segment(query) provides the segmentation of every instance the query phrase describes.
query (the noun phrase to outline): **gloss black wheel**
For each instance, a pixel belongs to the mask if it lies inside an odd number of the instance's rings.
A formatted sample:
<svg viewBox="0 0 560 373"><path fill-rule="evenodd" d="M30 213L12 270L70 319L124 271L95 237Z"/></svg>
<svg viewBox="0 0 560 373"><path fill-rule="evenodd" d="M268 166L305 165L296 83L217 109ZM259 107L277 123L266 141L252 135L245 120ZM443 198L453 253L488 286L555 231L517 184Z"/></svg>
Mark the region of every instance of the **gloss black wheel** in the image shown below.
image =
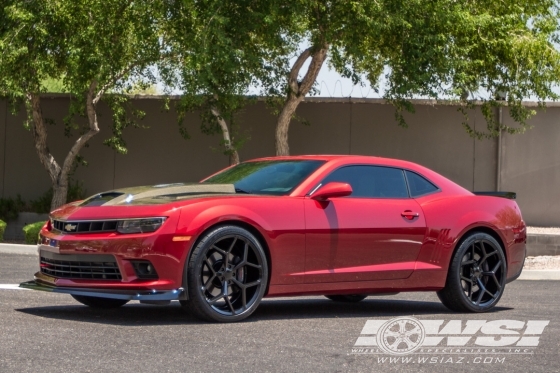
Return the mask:
<svg viewBox="0 0 560 373"><path fill-rule="evenodd" d="M326 295L325 297L333 301L338 302L351 303L355 303L359 302L363 300L367 297L367 295L355 294L352 294L348 295Z"/></svg>
<svg viewBox="0 0 560 373"><path fill-rule="evenodd" d="M242 228L234 226L223 226L212 231L199 241L188 264L187 272L189 300L183 303L184 306L190 308L197 317L208 321L227 322L240 321L253 313L260 302L266 289L268 274L266 256L260 242L249 232Z"/></svg>
<svg viewBox="0 0 560 373"><path fill-rule="evenodd" d="M75 295L71 295L74 299L81 303L85 305L93 308L106 309L117 308L122 306L129 302L128 300L117 299L96 297Z"/></svg>
<svg viewBox="0 0 560 373"><path fill-rule="evenodd" d="M484 312L489 310L497 304L503 293L506 283L507 263L501 245L491 236L485 233L473 233L464 239L453 257L447 278L446 287L437 293L439 298L446 307L454 311L463 312Z"/></svg>

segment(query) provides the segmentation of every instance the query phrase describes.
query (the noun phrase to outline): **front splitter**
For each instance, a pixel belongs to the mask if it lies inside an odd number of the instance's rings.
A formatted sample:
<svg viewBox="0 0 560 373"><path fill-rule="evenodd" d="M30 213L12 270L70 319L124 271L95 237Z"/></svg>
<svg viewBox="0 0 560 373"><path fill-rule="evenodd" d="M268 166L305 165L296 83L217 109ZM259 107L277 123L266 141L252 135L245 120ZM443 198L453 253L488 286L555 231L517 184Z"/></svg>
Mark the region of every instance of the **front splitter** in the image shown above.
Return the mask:
<svg viewBox="0 0 560 373"><path fill-rule="evenodd" d="M163 290L119 290L113 289L109 290L105 289L80 288L60 287L50 285L39 282L33 279L32 281L24 282L19 285L19 287L27 289L66 294L104 298L145 301L168 301L186 299L185 292L183 288L161 291Z"/></svg>

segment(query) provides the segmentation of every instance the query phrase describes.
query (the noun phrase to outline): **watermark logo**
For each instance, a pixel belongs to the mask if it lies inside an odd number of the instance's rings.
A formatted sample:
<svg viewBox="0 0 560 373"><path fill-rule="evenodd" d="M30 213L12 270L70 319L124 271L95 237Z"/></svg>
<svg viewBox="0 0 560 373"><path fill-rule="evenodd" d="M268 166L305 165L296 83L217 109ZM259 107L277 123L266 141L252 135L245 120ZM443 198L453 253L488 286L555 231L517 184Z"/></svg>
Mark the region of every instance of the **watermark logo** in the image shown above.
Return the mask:
<svg viewBox="0 0 560 373"><path fill-rule="evenodd" d="M368 320L364 326L352 349L352 354L375 354L401 356L412 354L425 355L462 355L466 357L458 357L459 361L468 360L468 356L479 355L494 355L533 354L534 349L539 345L541 336L549 322L548 320L456 320L421 320L411 317L400 317L387 320ZM486 361L489 359L474 357L473 363ZM440 362L440 358L430 358L430 362ZM496 360L503 363L503 357Z"/></svg>
<svg viewBox="0 0 560 373"><path fill-rule="evenodd" d="M409 317L400 317L388 321L381 326L377 334L376 339L377 346L385 352L391 354L400 355L412 353L421 347L425 337L425 330L423 324L417 319Z"/></svg>

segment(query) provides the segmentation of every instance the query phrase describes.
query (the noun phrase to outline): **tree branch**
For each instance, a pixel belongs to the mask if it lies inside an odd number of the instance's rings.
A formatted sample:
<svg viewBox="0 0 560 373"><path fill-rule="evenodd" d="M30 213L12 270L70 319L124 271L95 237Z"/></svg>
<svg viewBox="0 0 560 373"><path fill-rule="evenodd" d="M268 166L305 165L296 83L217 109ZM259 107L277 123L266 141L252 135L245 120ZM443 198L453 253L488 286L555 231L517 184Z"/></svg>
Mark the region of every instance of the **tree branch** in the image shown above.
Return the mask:
<svg viewBox="0 0 560 373"><path fill-rule="evenodd" d="M312 48L310 47L305 50L301 53L292 67L289 75L288 82L289 90L290 88L289 96L298 95L299 93L298 75L301 68L307 59L311 56L311 52Z"/></svg>
<svg viewBox="0 0 560 373"><path fill-rule="evenodd" d="M93 80L88 91L86 99L86 108L90 130L78 138L71 148L64 161L60 176L62 182L66 180L74 162L76 157L89 139L98 133L99 129L96 111L96 105L98 100L99 94L96 93L98 83L97 80Z"/></svg>
<svg viewBox="0 0 560 373"><path fill-rule="evenodd" d="M43 118L39 95L35 93L28 93L26 96L31 106L32 116L32 122L31 129L37 153L41 162L47 170L53 184L57 181L60 171L60 167L51 153L49 152L47 144L47 132Z"/></svg>
<svg viewBox="0 0 560 373"><path fill-rule="evenodd" d="M329 45L325 43L321 47L318 51L315 52L312 56L311 62L307 71L303 79L299 88L299 94L297 95L305 96L309 91L315 82L319 72L325 60L328 51Z"/></svg>
<svg viewBox="0 0 560 373"><path fill-rule="evenodd" d="M211 109L212 114L213 114L221 128L225 145L228 150L230 150L232 146L231 144L231 140L229 132L229 129L226 122L220 114L216 107L212 106Z"/></svg>
<svg viewBox="0 0 560 373"><path fill-rule="evenodd" d="M107 82L96 94L93 99L93 104L96 105L106 91L108 89L133 69L138 65L134 64L133 64L122 71ZM95 79L94 79L96 88L98 83ZM90 88L91 90L91 85Z"/></svg>
<svg viewBox="0 0 560 373"><path fill-rule="evenodd" d="M221 128L224 141L226 149L230 154L233 159L233 164L239 164L239 156L237 150L234 148L228 126L226 122L221 115L218 109L214 106L211 106L211 111Z"/></svg>

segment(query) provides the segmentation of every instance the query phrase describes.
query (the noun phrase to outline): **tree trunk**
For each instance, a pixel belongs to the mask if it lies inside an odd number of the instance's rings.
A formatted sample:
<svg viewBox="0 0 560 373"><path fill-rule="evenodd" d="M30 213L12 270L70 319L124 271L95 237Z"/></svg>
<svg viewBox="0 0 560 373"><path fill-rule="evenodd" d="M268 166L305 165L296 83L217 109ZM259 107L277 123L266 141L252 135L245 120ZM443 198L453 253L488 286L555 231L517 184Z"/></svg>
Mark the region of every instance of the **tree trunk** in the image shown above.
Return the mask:
<svg viewBox="0 0 560 373"><path fill-rule="evenodd" d="M240 163L240 160L238 152L233 145L228 126L226 122L221 115L219 111L216 107L212 107L211 110L212 113L217 120L222 132L224 143L224 145L230 156L231 163L235 165Z"/></svg>
<svg viewBox="0 0 560 373"><path fill-rule="evenodd" d="M290 155L288 139L288 131L291 120L298 106L312 87L325 60L328 51L329 45L324 43L317 49L309 48L302 52L292 67L288 80L288 92L286 100L277 121L276 136L276 156L285 156ZM311 57L311 61L308 69L302 81L298 83L298 76L302 66L309 57Z"/></svg>
<svg viewBox="0 0 560 373"><path fill-rule="evenodd" d="M237 150L234 149L231 155L231 164L236 165L240 163L240 159Z"/></svg>
<svg viewBox="0 0 560 373"><path fill-rule="evenodd" d="M53 197L51 201L51 211L65 204L67 199L68 186L68 182L67 179L65 183L64 183L53 185Z"/></svg>
<svg viewBox="0 0 560 373"><path fill-rule="evenodd" d="M276 156L286 156L290 154L289 148L288 137L288 132L290 123L293 116L299 104L303 99L303 97L297 98L288 99L285 103L283 108L279 115L277 122L276 133Z"/></svg>
<svg viewBox="0 0 560 373"><path fill-rule="evenodd" d="M50 152L47 145L47 130L42 115L42 111L39 94L35 93L31 93L27 94L27 98L31 107L32 117L31 131L33 135L36 150L40 160L50 176L53 190L53 198L51 201L51 211L65 204L67 199L68 183L68 176L71 170L77 155L90 138L99 132L95 107L100 98L104 90L97 92L97 82L93 81L88 92L86 100L86 106L89 124L89 131L78 138L65 158L62 168Z"/></svg>

